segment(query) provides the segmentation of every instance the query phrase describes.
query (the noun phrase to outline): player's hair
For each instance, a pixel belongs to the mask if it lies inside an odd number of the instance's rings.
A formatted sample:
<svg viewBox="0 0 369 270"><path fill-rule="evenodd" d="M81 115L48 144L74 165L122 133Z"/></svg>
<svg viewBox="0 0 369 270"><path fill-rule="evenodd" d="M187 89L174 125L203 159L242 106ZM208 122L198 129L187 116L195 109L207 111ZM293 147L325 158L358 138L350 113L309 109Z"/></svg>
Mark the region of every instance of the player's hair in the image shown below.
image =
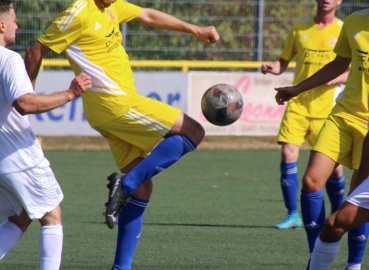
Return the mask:
<svg viewBox="0 0 369 270"><path fill-rule="evenodd" d="M14 4L12 0L0 0L0 13L3 13L8 12L12 9L14 8Z"/></svg>

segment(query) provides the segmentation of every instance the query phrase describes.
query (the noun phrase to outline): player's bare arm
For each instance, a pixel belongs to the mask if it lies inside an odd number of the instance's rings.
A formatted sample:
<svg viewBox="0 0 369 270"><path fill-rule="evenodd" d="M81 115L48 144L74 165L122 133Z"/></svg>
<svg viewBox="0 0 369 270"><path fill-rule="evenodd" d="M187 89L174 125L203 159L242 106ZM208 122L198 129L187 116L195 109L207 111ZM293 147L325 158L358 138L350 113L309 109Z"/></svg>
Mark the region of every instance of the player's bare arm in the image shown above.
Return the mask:
<svg viewBox="0 0 369 270"><path fill-rule="evenodd" d="M345 58L337 55L335 59L331 62L326 65L312 76L305 80L295 86L292 86L275 88L276 91L278 91L275 98L277 103L280 105L282 105L287 101L303 92L324 84L336 78L347 70L351 62L351 58Z"/></svg>
<svg viewBox="0 0 369 270"><path fill-rule="evenodd" d="M331 81L325 84L327 85L342 84L346 84L348 76L350 69L348 69L348 70L336 78Z"/></svg>
<svg viewBox="0 0 369 270"><path fill-rule="evenodd" d="M56 108L63 105L76 98L82 95L85 91L91 87L91 78L87 75L81 72L77 77L73 79L70 85L69 89L55 93L47 95L39 95L31 93L23 95L16 99L13 104L14 108L22 115L40 113L46 112Z"/></svg>
<svg viewBox="0 0 369 270"><path fill-rule="evenodd" d="M279 75L286 71L287 67L288 67L289 61L286 60L282 58L280 58L280 59L273 63L265 62L262 64L261 71L264 74L270 73L275 75Z"/></svg>
<svg viewBox="0 0 369 270"><path fill-rule="evenodd" d="M24 61L26 70L34 88L35 88L35 83L41 64L43 58L47 53L51 51L48 47L37 41L32 45L32 46L27 49Z"/></svg>
<svg viewBox="0 0 369 270"><path fill-rule="evenodd" d="M179 19L175 17L160 11L148 8L142 8L140 16L135 20L149 26L157 28L182 32L189 33L195 36L202 41L206 43L216 43L219 39L219 35L215 27L211 26L205 27L200 27L196 25L190 24Z"/></svg>

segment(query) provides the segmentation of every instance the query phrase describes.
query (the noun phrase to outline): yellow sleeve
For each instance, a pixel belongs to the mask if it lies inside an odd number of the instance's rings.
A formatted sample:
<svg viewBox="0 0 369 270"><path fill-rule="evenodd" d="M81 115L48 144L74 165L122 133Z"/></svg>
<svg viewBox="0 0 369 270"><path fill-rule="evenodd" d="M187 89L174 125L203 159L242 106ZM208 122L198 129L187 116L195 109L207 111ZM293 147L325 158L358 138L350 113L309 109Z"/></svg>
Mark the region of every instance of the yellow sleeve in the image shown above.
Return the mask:
<svg viewBox="0 0 369 270"><path fill-rule="evenodd" d="M62 12L38 39L38 41L57 53L63 52L68 46L76 41L81 34L83 28L81 19L80 14L84 7L83 5L73 5L78 0L74 0L71 4L66 10Z"/></svg>
<svg viewBox="0 0 369 270"><path fill-rule="evenodd" d="M119 0L115 3L116 5L116 11L118 15L118 19L119 23L123 23L128 22L140 16L141 12L141 7L138 6L127 2L123 0Z"/></svg>
<svg viewBox="0 0 369 270"><path fill-rule="evenodd" d="M348 26L347 25L349 22L349 20L346 20L343 25L339 36L336 44L334 48L334 52L338 55L342 57L348 58L352 58L352 51L348 41L346 30Z"/></svg>
<svg viewBox="0 0 369 270"><path fill-rule="evenodd" d="M285 59L287 61L291 61L296 54L297 52L295 44L295 40L296 32L293 26L284 45L284 49L280 57L281 58Z"/></svg>

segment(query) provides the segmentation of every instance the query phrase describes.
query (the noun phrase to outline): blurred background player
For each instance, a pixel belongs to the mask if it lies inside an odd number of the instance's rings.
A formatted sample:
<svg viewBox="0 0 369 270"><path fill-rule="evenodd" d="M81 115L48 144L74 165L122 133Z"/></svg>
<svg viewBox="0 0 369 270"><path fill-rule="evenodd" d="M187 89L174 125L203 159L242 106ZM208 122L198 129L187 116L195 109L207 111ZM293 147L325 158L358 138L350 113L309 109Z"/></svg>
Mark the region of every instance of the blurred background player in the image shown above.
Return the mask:
<svg viewBox="0 0 369 270"><path fill-rule="evenodd" d="M123 205L129 201L120 214L118 224L118 235L116 253L113 269L130 269L136 246L140 235L144 212L150 198L152 187L151 177L167 168L187 153L195 149L206 133L200 124L177 109L161 102L139 95L136 90L128 56L122 45L122 37L119 24L133 20L152 27L189 33L206 43L213 43L220 39L215 27L199 27L185 22L165 13L152 9L144 8L119 0L75 0L52 24L39 39L27 52L25 58L26 68L33 83L36 79L42 59L50 50L60 53L66 51L71 67L76 74L82 71L92 77L92 87L83 96L84 112L90 125L107 139L116 163L121 172L128 175L114 173L108 177L109 198L106 207L106 222L110 229L115 226L115 218Z"/></svg>
<svg viewBox="0 0 369 270"><path fill-rule="evenodd" d="M367 127L369 114L368 109L368 59L368 9L354 13L346 18L334 50L336 58L312 76L298 84L290 87L277 88L276 100L280 104L287 100L319 85L326 83L346 71L351 62L351 67L346 86L344 90L336 99L336 103L314 142L310 156L309 163L303 178L303 189L301 193L301 205L304 224L308 239L310 250L317 248L320 251L327 248L332 249L330 253L336 252L339 245L338 241L330 245L326 245L317 239L323 225L325 218L324 203L322 190L327 177L339 163L354 170L351 185L355 186L355 175L360 163L363 140L368 131ZM352 226L346 228L354 228L348 232L349 255L345 270L355 270L360 268L367 240L368 230L367 223L357 223L358 227ZM356 196L352 194L346 199L352 203ZM326 268L316 268L315 261L309 269L328 269ZM336 220L338 227L342 226L339 220ZM347 202L342 206L347 209ZM332 223L332 217L327 221ZM342 208L337 212L341 213Z"/></svg>
<svg viewBox="0 0 369 270"><path fill-rule="evenodd" d="M0 87L0 205L0 260L14 247L33 220L38 219L41 225L39 239L40 270L56 270L60 268L63 242L63 232L60 203L63 199L63 193L50 167L49 161L45 158L41 147L30 126L28 114L42 113L63 105L81 95L87 88L91 87L90 79L86 74L81 74L73 80L68 90L49 95L36 95L33 90L32 85L27 75L22 58L19 54L4 47L15 44L15 33L18 28L16 22L16 17L12 1L6 0L0 0L0 64L1 68Z"/></svg>
<svg viewBox="0 0 369 270"><path fill-rule="evenodd" d="M311 147L318 133L334 104L335 98L340 91L340 84L346 84L348 71L326 84L319 86L304 94L294 98L289 101L282 120L278 136L278 143L282 145L281 161L280 168L281 174L280 183L287 212L286 218L280 223L274 226L279 229L297 228L303 226L297 208L298 179L297 164L299 149L306 139ZM263 62L261 70L263 74L270 73L276 75L282 74L287 68L290 61L297 55L295 74L293 84L297 84L312 75L335 58L333 48L341 30L343 22L335 17L336 8L341 4L342 0L332 0L328 1L318 0L317 5L316 16L304 22L293 25L285 44L284 49L279 59L273 63ZM343 201L345 182L342 166L338 166L329 178L326 184L326 188L331 204L332 213L336 211Z"/></svg>

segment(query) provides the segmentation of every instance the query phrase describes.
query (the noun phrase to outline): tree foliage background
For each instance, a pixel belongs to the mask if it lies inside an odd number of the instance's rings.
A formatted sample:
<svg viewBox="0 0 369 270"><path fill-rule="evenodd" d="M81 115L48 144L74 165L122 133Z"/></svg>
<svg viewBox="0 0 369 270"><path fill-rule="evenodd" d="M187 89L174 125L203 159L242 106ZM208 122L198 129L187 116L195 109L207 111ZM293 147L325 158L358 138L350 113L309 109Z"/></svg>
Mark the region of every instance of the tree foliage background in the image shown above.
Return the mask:
<svg viewBox="0 0 369 270"><path fill-rule="evenodd" d="M202 26L214 25L222 38L217 44L205 44L188 34L150 28L133 21L126 24L122 29L125 36L124 44L131 59L148 60L205 60L254 61L260 59L271 61L277 59L283 47L284 41L293 23L312 17L316 10L316 0L289 1L285 0L269 0L259 1L245 0L241 1L199 0L132 0L128 2L144 7L153 8L170 14L188 22ZM71 0L15 0L15 9L17 16L17 22L19 26L16 45L11 48L24 55L25 51L58 15L64 9L70 4ZM344 20L346 16L355 11L368 7L367 0L345 0L338 11L337 16ZM66 55L49 54L48 58L64 58Z"/></svg>

